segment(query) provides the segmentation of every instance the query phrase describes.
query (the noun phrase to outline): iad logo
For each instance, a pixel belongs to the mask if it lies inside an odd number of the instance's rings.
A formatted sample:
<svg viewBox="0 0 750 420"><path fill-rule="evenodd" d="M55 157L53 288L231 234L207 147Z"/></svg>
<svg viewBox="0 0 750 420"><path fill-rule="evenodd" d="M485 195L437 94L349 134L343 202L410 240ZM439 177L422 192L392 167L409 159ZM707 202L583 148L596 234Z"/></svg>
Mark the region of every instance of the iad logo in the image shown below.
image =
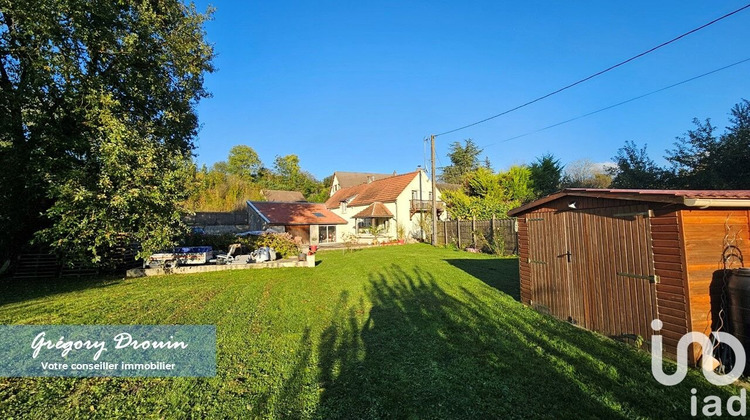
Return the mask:
<svg viewBox="0 0 750 420"><path fill-rule="evenodd" d="M670 375L663 372L663 345L661 335L653 335L651 347L652 359L652 373L656 380L665 386L672 386L681 382L686 376L688 369L688 349L690 344L695 343L701 346L702 353L701 366L703 374L710 383L719 386L729 385L737 380L744 371L746 363L746 356L745 351L740 341L730 334L723 332L712 332L718 341L727 345L733 350L737 361L729 373L722 375L714 372L717 361L713 356L714 347L709 338L705 334L698 332L691 332L684 335L679 341L677 347L677 371ZM663 322L656 318L651 324L653 330L658 333L663 327Z"/></svg>
<svg viewBox="0 0 750 420"><path fill-rule="evenodd" d="M679 341L677 347L677 367L676 372L670 375L663 372L663 344L661 335L653 335L651 347L652 359L652 374L657 381L666 386L672 386L681 382L686 376L688 369L688 348L693 342L701 346L701 367L703 374L710 383L719 386L729 385L738 379L745 369L746 361L745 351L740 341L730 334L723 332L711 332L717 341L730 347L735 355L735 364L729 373L721 375L714 372L719 363L713 356L714 346L706 335L698 332L691 332L684 335ZM726 413L731 416L746 416L746 390L742 389L739 396L729 397L726 402ZM722 399L717 396L710 395L703 398L702 414L709 417L722 415ZM698 416L698 402L697 391L694 387L691 391L690 403L692 416ZM657 319L651 322L652 330L659 332L663 326L663 322Z"/></svg>

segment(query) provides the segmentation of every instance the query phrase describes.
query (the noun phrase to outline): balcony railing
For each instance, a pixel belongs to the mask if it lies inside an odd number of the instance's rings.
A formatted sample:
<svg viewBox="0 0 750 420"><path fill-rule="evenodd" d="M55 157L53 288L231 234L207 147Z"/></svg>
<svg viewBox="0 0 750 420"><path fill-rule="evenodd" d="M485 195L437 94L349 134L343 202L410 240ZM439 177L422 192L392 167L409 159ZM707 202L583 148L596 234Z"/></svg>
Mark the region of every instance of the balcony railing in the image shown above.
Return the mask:
<svg viewBox="0 0 750 420"><path fill-rule="evenodd" d="M411 199L411 212L420 212L424 211L426 212L431 211L432 207L432 200L417 200ZM441 212L444 208L444 203L441 201L436 201L436 209Z"/></svg>

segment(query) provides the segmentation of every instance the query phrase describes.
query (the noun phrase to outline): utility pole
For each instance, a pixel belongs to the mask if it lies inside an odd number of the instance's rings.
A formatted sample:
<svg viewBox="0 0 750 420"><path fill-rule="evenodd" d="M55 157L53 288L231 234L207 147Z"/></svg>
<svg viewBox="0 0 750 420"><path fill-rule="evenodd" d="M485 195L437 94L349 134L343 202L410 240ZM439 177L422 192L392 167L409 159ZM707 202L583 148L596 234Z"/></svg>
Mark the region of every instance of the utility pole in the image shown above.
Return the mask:
<svg viewBox="0 0 750 420"><path fill-rule="evenodd" d="M431 206L432 208L432 240L431 242L433 246L437 246L437 220L436 197L436 185L435 162L435 135L431 135L431 178L432 200Z"/></svg>

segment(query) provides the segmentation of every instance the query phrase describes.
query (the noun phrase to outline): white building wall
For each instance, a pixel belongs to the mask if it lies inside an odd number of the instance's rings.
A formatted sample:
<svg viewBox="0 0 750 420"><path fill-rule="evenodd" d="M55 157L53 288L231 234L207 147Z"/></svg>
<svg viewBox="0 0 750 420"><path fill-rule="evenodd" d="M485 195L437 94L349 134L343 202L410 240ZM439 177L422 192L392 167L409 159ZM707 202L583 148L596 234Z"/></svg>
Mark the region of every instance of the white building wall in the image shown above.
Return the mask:
<svg viewBox="0 0 750 420"><path fill-rule="evenodd" d="M341 211L341 206L330 210L335 214L341 217L348 222L346 225L338 225L337 234L337 239L340 243L345 241L344 235L348 233L349 234L355 234L355 222L352 216L367 207L366 206L358 207L347 207L346 211L344 212Z"/></svg>
<svg viewBox="0 0 750 420"><path fill-rule="evenodd" d="M334 176L332 180L332 184L331 188L329 192L329 198L331 195L332 197L334 193L340 189L340 183L336 174L334 174Z"/></svg>
<svg viewBox="0 0 750 420"><path fill-rule="evenodd" d="M420 185L420 177L417 175L398 197L396 202L399 222L405 227L407 237L414 238L419 238L420 234L420 213L418 212L410 216L411 207L412 191L416 191L419 195ZM424 170L421 177L422 199L426 201L430 199L430 194L432 190L431 182ZM441 192L436 188L436 200L441 201ZM432 213L429 211L424 213L426 221ZM446 220L446 215L444 211L439 220Z"/></svg>
<svg viewBox="0 0 750 420"><path fill-rule="evenodd" d="M383 203L394 216L390 223L388 231L384 236L393 239L397 239L397 227L399 224L403 226L405 230L407 238L419 238L420 226L419 228L420 214L416 212L412 217L410 213L411 207L412 191L419 191L420 181L418 174L399 195L396 202ZM347 225L338 225L337 236L339 242L343 242L345 233L356 234L356 228L353 216L368 207L370 204L362 206L347 206L346 212L342 212L340 206L330 210L347 221ZM431 182L424 171L422 174L422 194L423 200L429 200L429 195L431 191ZM436 196L438 201L442 200L440 192L436 188ZM439 220L446 220L446 214L444 211ZM424 212L426 217L430 215L430 212Z"/></svg>

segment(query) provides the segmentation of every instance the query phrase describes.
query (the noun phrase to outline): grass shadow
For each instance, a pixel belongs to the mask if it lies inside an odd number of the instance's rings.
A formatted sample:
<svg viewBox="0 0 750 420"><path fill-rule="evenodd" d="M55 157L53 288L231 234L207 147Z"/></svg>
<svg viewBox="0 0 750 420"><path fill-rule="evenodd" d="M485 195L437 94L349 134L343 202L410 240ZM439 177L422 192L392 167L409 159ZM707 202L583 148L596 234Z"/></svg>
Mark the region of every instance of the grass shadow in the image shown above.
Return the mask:
<svg viewBox="0 0 750 420"><path fill-rule="evenodd" d="M445 261L457 268L478 279L484 283L496 289L513 297L516 301L520 301L520 283L517 258L495 258L491 259L446 259Z"/></svg>
<svg viewBox="0 0 750 420"><path fill-rule="evenodd" d="M366 320L361 326L356 318L357 306L341 299L335 312L340 315L321 337L320 356L321 381L324 388L318 415L322 418L494 418L510 416L544 417L571 416L580 410L602 417L616 417L617 413L576 386L562 373L554 369L549 360L536 356L518 332L505 330L503 323L497 323L498 310L486 304L467 303L443 290L429 273L417 270L409 274L394 266L371 276L367 293L373 305Z"/></svg>
<svg viewBox="0 0 750 420"><path fill-rule="evenodd" d="M109 277L52 278L44 279L19 279L7 278L0 282L0 306L51 296L59 294L97 288L104 288L115 285L124 281L121 277L113 276Z"/></svg>
<svg viewBox="0 0 750 420"><path fill-rule="evenodd" d="M347 295L341 294L330 325L321 336L318 351L320 383L323 390L316 414L319 418L489 418L517 417L532 418L662 418L688 415L691 386L726 398L732 389L713 389L693 371L681 385L669 388L659 385L651 375L650 360L647 354L524 308L507 298L497 299L497 294L464 288L444 289L433 275L418 268L408 272L394 265L370 275L366 293L372 305L365 320L358 316L365 308L361 302L350 302Z"/></svg>

